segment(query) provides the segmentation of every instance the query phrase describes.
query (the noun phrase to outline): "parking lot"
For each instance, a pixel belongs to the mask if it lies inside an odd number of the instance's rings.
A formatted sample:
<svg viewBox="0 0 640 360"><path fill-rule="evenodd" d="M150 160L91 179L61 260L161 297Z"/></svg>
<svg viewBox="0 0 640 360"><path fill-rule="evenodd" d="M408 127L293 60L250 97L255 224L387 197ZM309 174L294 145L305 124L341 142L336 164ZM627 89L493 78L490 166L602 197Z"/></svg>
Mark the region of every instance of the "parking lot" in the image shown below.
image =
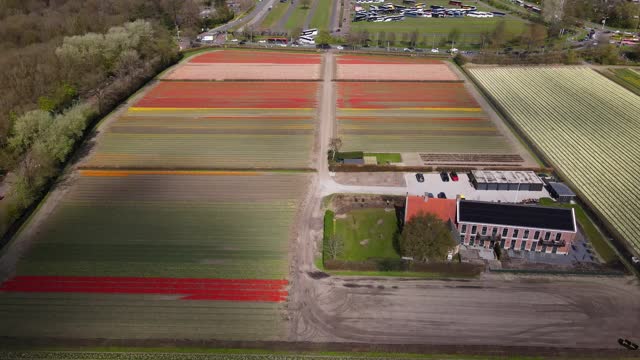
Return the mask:
<svg viewBox="0 0 640 360"><path fill-rule="evenodd" d="M538 199L551 196L547 190L537 191L507 191L485 190L478 191L473 186L466 173L458 173L459 181L453 181L443 182L440 177L439 173L424 173L424 182L418 182L414 173L405 173L405 178L409 195L415 195L424 196L431 192L435 198L440 192L444 192L447 198L451 199L455 199L457 195L462 195L469 200L495 201L500 202L518 203L528 199Z"/></svg>

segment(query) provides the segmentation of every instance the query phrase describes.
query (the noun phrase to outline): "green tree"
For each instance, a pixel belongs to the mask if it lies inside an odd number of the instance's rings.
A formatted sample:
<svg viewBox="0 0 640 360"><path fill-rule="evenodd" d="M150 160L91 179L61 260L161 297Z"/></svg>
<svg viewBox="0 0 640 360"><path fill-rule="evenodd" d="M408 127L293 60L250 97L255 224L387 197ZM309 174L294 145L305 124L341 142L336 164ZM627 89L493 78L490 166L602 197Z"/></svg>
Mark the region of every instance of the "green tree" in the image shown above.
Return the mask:
<svg viewBox="0 0 640 360"><path fill-rule="evenodd" d="M412 257L417 261L444 261L448 253L455 245L455 244L448 227L445 223L433 214L420 214L414 217L404 225L399 241L399 247L402 255Z"/></svg>
<svg viewBox="0 0 640 360"><path fill-rule="evenodd" d="M451 43L454 43L459 39L461 34L459 28L455 27L449 32L447 40Z"/></svg>
<svg viewBox="0 0 640 360"><path fill-rule="evenodd" d="M300 2L302 9L307 9L309 8L311 4L311 0L300 0Z"/></svg>
<svg viewBox="0 0 640 360"><path fill-rule="evenodd" d="M325 30L320 30L318 33L317 37L315 39L316 44L324 45L329 44L333 42L333 39L329 32Z"/></svg>

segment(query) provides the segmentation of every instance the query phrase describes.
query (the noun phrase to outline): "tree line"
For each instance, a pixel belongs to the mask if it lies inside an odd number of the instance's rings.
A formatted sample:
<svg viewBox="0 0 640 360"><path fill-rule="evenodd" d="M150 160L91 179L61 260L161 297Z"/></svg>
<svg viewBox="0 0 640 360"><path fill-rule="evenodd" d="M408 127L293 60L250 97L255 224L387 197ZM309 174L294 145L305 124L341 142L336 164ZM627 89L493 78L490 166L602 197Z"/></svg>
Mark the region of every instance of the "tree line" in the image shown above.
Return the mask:
<svg viewBox="0 0 640 360"><path fill-rule="evenodd" d="M56 177L90 124L100 116L106 113L160 71L178 60L177 31L197 34L203 21L199 12L200 2L191 0L0 0L0 46L4 47L0 55L0 83L4 85L0 97L0 171L10 174L4 182L10 186L0 206L0 233L4 230L44 193L48 185Z"/></svg>

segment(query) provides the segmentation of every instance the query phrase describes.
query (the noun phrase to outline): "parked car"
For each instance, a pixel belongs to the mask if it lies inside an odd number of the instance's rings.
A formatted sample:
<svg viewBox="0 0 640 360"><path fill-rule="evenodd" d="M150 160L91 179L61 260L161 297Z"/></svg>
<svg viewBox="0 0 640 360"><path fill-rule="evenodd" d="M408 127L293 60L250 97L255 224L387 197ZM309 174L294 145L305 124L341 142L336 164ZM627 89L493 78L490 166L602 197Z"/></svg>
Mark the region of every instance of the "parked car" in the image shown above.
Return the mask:
<svg viewBox="0 0 640 360"><path fill-rule="evenodd" d="M447 198L445 193L444 192L440 192L438 195L438 198L441 199L445 199Z"/></svg>
<svg viewBox="0 0 640 360"><path fill-rule="evenodd" d="M439 49L435 48L430 50L432 51L430 52L435 53L439 53Z"/></svg>
<svg viewBox="0 0 640 360"><path fill-rule="evenodd" d="M630 350L637 350L639 349L639 345L634 343L627 339L625 339L619 338L618 341L619 344Z"/></svg>
<svg viewBox="0 0 640 360"><path fill-rule="evenodd" d="M422 173L416 173L415 176L417 181L421 183L424 182L424 177Z"/></svg>
<svg viewBox="0 0 640 360"><path fill-rule="evenodd" d="M242 45L246 44L246 40L242 40L237 44Z"/></svg>
<svg viewBox="0 0 640 360"><path fill-rule="evenodd" d="M335 47L337 48L335 49L340 50L344 50L344 47L340 45L339 45Z"/></svg>
<svg viewBox="0 0 640 360"><path fill-rule="evenodd" d="M640 264L640 258L633 256L632 255L632 259L631 257L633 263L636 264Z"/></svg>
<svg viewBox="0 0 640 360"><path fill-rule="evenodd" d="M426 194L428 198L434 198L434 194L430 192L429 192Z"/></svg>
<svg viewBox="0 0 640 360"><path fill-rule="evenodd" d="M449 177L447 173L447 172L442 171L444 172L441 172L440 174L441 180L444 182L449 182Z"/></svg>
<svg viewBox="0 0 640 360"><path fill-rule="evenodd" d="M456 182L460 179L459 178L456 172L452 171L450 174L450 177L452 181Z"/></svg>

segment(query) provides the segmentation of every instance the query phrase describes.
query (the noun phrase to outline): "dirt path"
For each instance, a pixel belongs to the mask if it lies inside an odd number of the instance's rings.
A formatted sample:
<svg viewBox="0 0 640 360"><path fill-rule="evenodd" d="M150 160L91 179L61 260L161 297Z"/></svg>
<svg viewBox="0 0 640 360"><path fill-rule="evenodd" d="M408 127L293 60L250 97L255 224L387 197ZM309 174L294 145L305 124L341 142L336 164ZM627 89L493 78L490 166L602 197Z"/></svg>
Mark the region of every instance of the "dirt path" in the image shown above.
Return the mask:
<svg viewBox="0 0 640 360"><path fill-rule="evenodd" d="M341 0L333 0L333 4L330 17L330 32L333 33L339 28L340 20L341 22L340 16ZM349 1L350 0L345 0L348 5ZM343 30L341 30L341 34L342 33L346 32Z"/></svg>

